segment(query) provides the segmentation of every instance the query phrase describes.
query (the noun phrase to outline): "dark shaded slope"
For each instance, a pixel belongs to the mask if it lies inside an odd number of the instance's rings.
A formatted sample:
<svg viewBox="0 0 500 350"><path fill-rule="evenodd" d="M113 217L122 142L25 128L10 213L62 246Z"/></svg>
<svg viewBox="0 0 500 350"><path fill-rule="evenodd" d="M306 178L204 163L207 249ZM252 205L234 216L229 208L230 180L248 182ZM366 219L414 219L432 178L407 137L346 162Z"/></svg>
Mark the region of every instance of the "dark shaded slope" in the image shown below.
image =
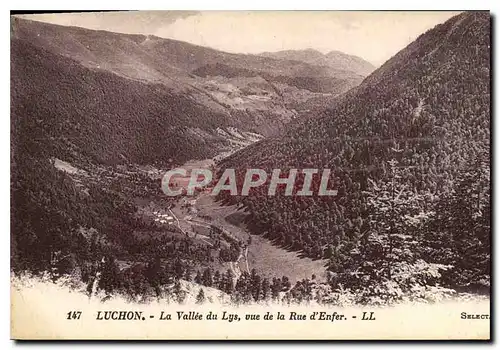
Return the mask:
<svg viewBox="0 0 500 350"><path fill-rule="evenodd" d="M214 131L216 127L234 125L226 115L213 113L186 96L172 94L161 85L145 84L119 77L111 73L96 71L83 67L73 60L52 54L23 41L13 40L11 47L12 52L11 79L12 119L21 118L22 131L12 137L27 138L19 142L19 147L29 147L35 152L41 149L49 150L50 155L71 159L82 155L98 162L111 163L124 162L147 163L172 159L181 163L185 160L210 156L214 149L206 146L222 141L213 136L199 137L191 131L196 129Z"/></svg>
<svg viewBox="0 0 500 350"><path fill-rule="evenodd" d="M88 69L71 59L50 53L22 40L13 39L11 45L11 266L15 273L48 273L54 279L70 274L88 285L90 293L98 271L104 271L97 288L134 295L143 295L145 291L192 273L193 266L210 264L210 247L185 237L174 227L161 227L139 215L135 200L145 198L167 205L158 183L143 172L138 172L135 163L144 164L158 163L170 166L198 157L204 158L215 154L217 146L225 142L209 133L219 126L230 125L226 116L207 111L188 96L174 95L158 84L146 84L120 77L112 73ZM118 270L118 259L135 268L157 266L155 271L147 270L130 277ZM57 167L55 158L62 159L81 169L85 169L84 174L71 175ZM153 238L146 240L139 238L145 233ZM125 163L124 167L113 166Z"/></svg>
<svg viewBox="0 0 500 350"><path fill-rule="evenodd" d="M285 136L260 142L234 155L223 164L222 168L331 168L335 173L335 186L339 192L335 198L266 196L264 191L255 191L252 196L237 199L249 210L248 223L254 234L263 234L285 247L303 251L307 256L331 258L331 269L336 271L341 261L352 259L362 247L369 247L368 240L385 232L379 227L391 227L391 234L411 234L416 227L405 226L403 217L432 212L437 197L440 201L439 208L460 203L454 191L459 186L469 186L472 194L481 194L476 201L477 207L467 206L460 216L445 219L467 222L469 227L482 227L481 232L470 231L467 239L475 249L480 246L483 252L475 258L482 261L489 249L488 234L489 226L477 221L485 218L489 201L489 184L485 177L489 172L490 126L490 20L488 12L472 12L461 14L425 33L371 75L359 86L337 100L333 108L298 125ZM389 202L399 200L393 193L408 193L408 203L416 200L415 205L392 204L385 215L379 216L375 198L383 198L381 191L392 186L395 192L386 193ZM457 240L462 230L451 224L446 230L448 239ZM420 226L414 235L418 241L423 240L425 227ZM379 251L378 257L363 255L365 261L385 261ZM452 249L456 257L466 253L453 244L447 249ZM482 276L486 273L484 269L469 275ZM352 261L341 268L359 266ZM434 225L423 219L418 225ZM483 175L472 176L478 169ZM378 203L378 208L384 208L384 203ZM431 237L434 231L424 235Z"/></svg>

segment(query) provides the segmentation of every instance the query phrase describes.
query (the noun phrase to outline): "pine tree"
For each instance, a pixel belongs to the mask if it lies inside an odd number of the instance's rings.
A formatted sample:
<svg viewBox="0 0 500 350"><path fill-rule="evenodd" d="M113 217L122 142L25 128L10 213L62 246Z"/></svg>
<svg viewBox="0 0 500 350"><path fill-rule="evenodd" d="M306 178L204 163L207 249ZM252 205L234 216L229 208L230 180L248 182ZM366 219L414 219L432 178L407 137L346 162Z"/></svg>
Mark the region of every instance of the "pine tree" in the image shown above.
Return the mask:
<svg viewBox="0 0 500 350"><path fill-rule="evenodd" d="M200 290L196 298L196 303L199 304L203 304L205 301L205 295L203 289L204 288L200 288Z"/></svg>
<svg viewBox="0 0 500 350"><path fill-rule="evenodd" d="M198 284L202 284L202 277L199 270L198 270L196 275L194 279L194 282Z"/></svg>
<svg viewBox="0 0 500 350"><path fill-rule="evenodd" d="M183 303L186 297L186 293L182 288L180 281L176 281L173 289L173 293L178 303Z"/></svg>
<svg viewBox="0 0 500 350"><path fill-rule="evenodd" d="M230 294L233 292L234 286L234 276L233 272L229 269L228 269L225 274L223 280L223 288L220 288L228 294Z"/></svg>
<svg viewBox="0 0 500 350"><path fill-rule="evenodd" d="M443 283L449 287L476 291L480 290L489 291L490 279L491 220L490 175L489 160L485 159L478 159L472 168L464 170L460 175L458 183L454 191L448 195L441 198L436 207L436 214L434 218L425 228L424 242L421 255L436 263L451 265L450 269L443 275Z"/></svg>
<svg viewBox="0 0 500 350"><path fill-rule="evenodd" d="M269 298L271 291L271 286L268 278L264 278L262 281L261 288L262 298L263 300L267 300Z"/></svg>
<svg viewBox="0 0 500 350"><path fill-rule="evenodd" d="M252 269L250 278L249 285L252 288L251 293L255 301L257 301L260 299L261 291L261 278L257 273L255 269Z"/></svg>
<svg viewBox="0 0 500 350"><path fill-rule="evenodd" d="M209 267L205 269L202 276L202 283L204 286L211 287L213 286L213 281L212 272L210 267Z"/></svg>
<svg viewBox="0 0 500 350"><path fill-rule="evenodd" d="M183 277L185 270L184 265L183 267L182 261L178 258L176 258L174 262L173 273L174 273L176 278L179 279Z"/></svg>
<svg viewBox="0 0 500 350"><path fill-rule="evenodd" d="M184 279L189 282L193 281L192 280L192 267L189 265L188 265L185 270L184 273Z"/></svg>
<svg viewBox="0 0 500 350"><path fill-rule="evenodd" d="M103 289L107 293L111 293L115 290L121 287L121 283L119 275L119 269L113 256L107 256L109 257L103 258L104 262L100 264L101 268L101 276L99 280L99 288Z"/></svg>
<svg viewBox="0 0 500 350"><path fill-rule="evenodd" d="M220 285L221 275L218 269L214 274L213 279L213 286L216 288L220 288L219 285Z"/></svg>
<svg viewBox="0 0 500 350"><path fill-rule="evenodd" d="M386 176L377 181L367 179L367 189L363 192L368 220L356 225L363 228L357 240L342 242L330 260L330 269L333 273L331 281L333 288L349 288L359 291L359 295L367 300L372 300L380 296L389 300L398 299L417 283L427 284L426 278L433 278L438 275L437 270L444 269L444 266L431 265L420 259L417 252L422 240L420 232L425 223L432 218L433 212L429 208L436 199L429 191L419 192L408 183L407 179L411 176L411 168L400 166L398 161L394 159L389 161Z"/></svg>
<svg viewBox="0 0 500 350"><path fill-rule="evenodd" d="M277 299L279 297L279 293L281 292L283 288L281 279L274 277L273 280L273 282L271 286L271 295L273 299Z"/></svg>

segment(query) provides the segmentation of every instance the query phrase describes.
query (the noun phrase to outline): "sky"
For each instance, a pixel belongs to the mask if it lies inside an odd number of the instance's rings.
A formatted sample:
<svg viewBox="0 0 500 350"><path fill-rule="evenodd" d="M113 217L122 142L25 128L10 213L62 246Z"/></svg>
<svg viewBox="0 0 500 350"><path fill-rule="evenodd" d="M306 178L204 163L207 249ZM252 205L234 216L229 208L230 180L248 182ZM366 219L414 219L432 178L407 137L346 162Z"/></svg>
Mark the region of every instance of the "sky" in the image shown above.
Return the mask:
<svg viewBox="0 0 500 350"><path fill-rule="evenodd" d="M127 12L52 14L24 15L25 18L63 25L68 25L116 32L152 35L184 41L229 52L242 53L258 53L268 51L315 49L324 53L335 50L358 56L378 66L390 58L427 30L459 13L459 12L388 12L377 11L358 12L338 11L250 11L209 11L197 12L175 11L133 11Z"/></svg>

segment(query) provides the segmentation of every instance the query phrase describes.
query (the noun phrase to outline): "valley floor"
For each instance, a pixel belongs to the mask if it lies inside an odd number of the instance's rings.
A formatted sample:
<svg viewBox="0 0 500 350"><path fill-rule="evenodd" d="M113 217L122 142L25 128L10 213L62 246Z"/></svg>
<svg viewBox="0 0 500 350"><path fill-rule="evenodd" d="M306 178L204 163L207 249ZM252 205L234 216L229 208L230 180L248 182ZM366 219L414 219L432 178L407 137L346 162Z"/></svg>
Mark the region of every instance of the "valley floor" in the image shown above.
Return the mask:
<svg viewBox="0 0 500 350"><path fill-rule="evenodd" d="M236 262L221 263L219 269L223 272L229 268L237 277L244 271L250 273L253 268L260 276L270 278L287 276L292 284L300 280L316 276L318 282L325 279L325 260L315 260L305 257L300 257L298 252L292 252L281 248L265 238L257 235L250 235L243 221L245 214L243 210L233 206L224 206L215 201L215 197L202 191L195 196L180 197L169 209L156 205L149 211L168 217L171 221L167 224L177 226L184 234L211 246L216 245L216 239L210 235L211 228L214 227L222 231L225 238L222 242L228 247L232 241L238 243L242 249ZM193 169L212 168L215 162L211 159L189 161L179 167L185 169L188 173ZM218 155L219 159L231 153Z"/></svg>
<svg viewBox="0 0 500 350"><path fill-rule="evenodd" d="M251 242L248 246L248 253L245 258L241 263L248 264L250 269L255 268L258 274L264 277L278 277L287 276L292 284L299 280L310 278L314 273L320 281L324 278L325 264L325 260L313 260L309 258L301 258L297 252L290 252L272 244L271 241L263 237L255 235L251 235ZM219 227L222 227L230 232L241 241L247 242L250 235L241 221L245 214L242 210L238 210L235 206L222 207L219 203L215 202L214 197L203 193L196 201L196 207L199 211L199 215L212 217L213 222Z"/></svg>

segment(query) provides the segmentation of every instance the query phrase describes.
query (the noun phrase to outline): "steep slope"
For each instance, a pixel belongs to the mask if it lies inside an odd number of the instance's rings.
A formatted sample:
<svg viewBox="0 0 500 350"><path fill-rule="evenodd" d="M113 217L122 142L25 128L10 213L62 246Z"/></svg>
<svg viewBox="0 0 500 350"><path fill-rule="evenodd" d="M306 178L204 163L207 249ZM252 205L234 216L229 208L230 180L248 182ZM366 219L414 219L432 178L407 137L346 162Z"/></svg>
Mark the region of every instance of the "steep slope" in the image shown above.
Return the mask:
<svg viewBox="0 0 500 350"><path fill-rule="evenodd" d="M167 85L170 78L189 76L191 72L204 66L222 63L236 69L246 69L268 73L272 76L305 77L333 77L336 72L341 73L341 69L312 66L306 63L287 60L280 60L252 55L236 54L228 53L179 41L151 36L122 34L103 31L98 31L75 27L67 27L21 19L13 17L12 36L19 39L25 39L52 52L73 58L86 65L112 71L132 78L136 77L151 81L162 78Z"/></svg>
<svg viewBox="0 0 500 350"><path fill-rule="evenodd" d="M11 51L11 253L13 271L41 273L49 271L54 279L65 274L74 274L90 287L94 284L96 273L106 259L106 276L99 288L120 288L139 294L144 283L153 284L157 280L146 267L154 267L155 257L161 256L161 264L174 267L174 260L181 268L176 273L190 275L196 267L210 265L212 252L209 246L185 236L174 226L160 226L140 212L141 201L153 201L165 207L170 204L162 195L158 179L138 165L147 164L166 168L180 164L190 159L211 157L230 147L229 143L235 139L241 144L260 136L244 132L255 128L251 120L233 118L229 112L205 94L191 95L192 87L182 93L159 82L137 79L84 63L74 55L66 55L42 48L45 43L36 43L37 34L18 38L16 23L12 25ZM101 55L108 54L106 60L121 60L124 53L105 48L108 43L95 32L86 31L88 43L102 46ZM123 281L115 271L122 260L133 266L134 272ZM66 36L65 27L48 26L55 41ZM63 41L58 48L72 48L71 41ZM171 270L165 278L172 278ZM74 47L81 48L75 40ZM84 55L90 52L82 49Z"/></svg>
<svg viewBox="0 0 500 350"><path fill-rule="evenodd" d="M331 67L340 70L349 71L364 77L373 72L375 68L372 64L357 56L351 55L338 51L332 51L326 54L325 54L313 49L307 49L305 50L286 50L275 52L265 52L260 54L261 56L288 60L299 61L314 65Z"/></svg>
<svg viewBox="0 0 500 350"><path fill-rule="evenodd" d="M469 227L483 227L473 238L467 238L476 249L482 249L475 259L484 265L469 276L468 284L487 274L483 259L488 262L489 238L488 212L489 194L490 106L490 18L488 12L469 12L455 17L424 34L364 80L362 84L337 99L332 108L297 125L284 136L259 142L236 154L222 164L221 168L249 168L280 169L332 168L334 186L339 191L336 197L267 196L265 188L256 189L249 197L225 197L229 202L239 201L248 211L247 222L255 234L262 234L289 249L302 250L307 256L331 258L331 271L360 267L351 260L367 247L369 241L378 236L383 247L390 240L390 253L362 256L369 261L387 261L384 256L395 258L392 252L394 234L414 234L420 246L426 217L433 216L435 201L441 201L440 207L461 201L452 198L459 186L469 185L471 193L477 193L477 206L462 210L462 216L445 219L460 221L470 215ZM459 240L457 228L450 224L448 237ZM417 259L418 248L399 248L414 252ZM472 172L482 171L472 183ZM387 227L392 230L381 238ZM465 252L454 251L457 257ZM475 270L472 263L466 269ZM342 266L341 261L351 261ZM379 212L385 208L385 214Z"/></svg>
<svg viewBox="0 0 500 350"><path fill-rule="evenodd" d="M50 273L53 279L70 273L86 283L88 287L139 295L151 289L158 293L158 286L176 279L191 279L196 270L203 268L210 274L215 270L225 271L227 277L219 284L232 291L235 276L226 272L232 261L218 261L225 246L215 238L210 242L191 236L175 225L157 222L147 208L166 211L174 200L164 197L160 185L161 171L193 159L204 159L260 139L260 134L278 133L287 122L297 117L300 104L312 97L332 96L359 82L358 77L329 81L329 74L335 70L294 62L288 62L247 55L235 55L161 38L117 34L13 19L11 29L11 175L12 269L16 272ZM221 63L232 69L250 69L252 74L228 76L222 72L207 72L207 68ZM275 283L275 290L282 290L281 281Z"/></svg>
<svg viewBox="0 0 500 350"><path fill-rule="evenodd" d="M361 82L362 77L351 72L324 66L317 66L301 62L275 59L251 55L231 54L178 41L151 36L121 34L74 27L68 27L21 19L12 17L11 37L47 51L53 54L70 58L91 70L109 72L122 77L145 83L161 84L172 93L178 95L189 95L192 99L212 112L226 115L238 121L254 125L253 131L266 135L279 133L286 123L300 115L302 111L300 105L301 101L312 99L314 103L312 108L323 108L323 97L330 97L346 91Z"/></svg>
<svg viewBox="0 0 500 350"><path fill-rule="evenodd" d="M12 120L20 126L14 130L13 137L16 147L30 147L34 155L43 151L46 155L71 160L81 157L100 163L149 163L174 159L178 164L193 158L211 156L210 145L222 145L225 141L216 135L216 127L240 126L226 114L212 112L190 99L189 95L176 95L156 84L145 84L123 78L107 72L91 70L68 58L55 55L22 41L12 40L11 50L13 59L12 64L11 86Z"/></svg>

